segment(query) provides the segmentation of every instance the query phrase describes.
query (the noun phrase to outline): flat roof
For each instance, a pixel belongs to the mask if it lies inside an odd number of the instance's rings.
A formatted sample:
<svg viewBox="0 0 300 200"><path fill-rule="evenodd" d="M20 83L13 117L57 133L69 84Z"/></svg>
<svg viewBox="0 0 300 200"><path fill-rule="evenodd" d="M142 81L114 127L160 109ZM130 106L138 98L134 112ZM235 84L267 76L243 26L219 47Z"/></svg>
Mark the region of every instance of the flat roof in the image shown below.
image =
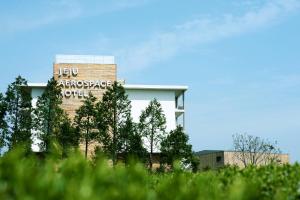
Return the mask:
<svg viewBox="0 0 300 200"><path fill-rule="evenodd" d="M197 155L206 155L214 153L225 152L223 153L227 152L230 152L235 153L233 152L237 152L239 151L229 150L204 150L200 151L194 153ZM287 153L276 153L274 154L283 155L290 155Z"/></svg>
<svg viewBox="0 0 300 200"><path fill-rule="evenodd" d="M125 84L123 85L125 89L131 89L142 90L146 89L153 90L177 90L186 91L188 88L188 86L172 85L146 85L130 84Z"/></svg>
<svg viewBox="0 0 300 200"><path fill-rule="evenodd" d="M47 86L47 83L28 83L27 86L29 87L33 87L31 88L37 87L42 88Z"/></svg>
<svg viewBox="0 0 300 200"><path fill-rule="evenodd" d="M215 153L224 152L224 150L203 150L201 151L195 152L196 155L205 155Z"/></svg>
<svg viewBox="0 0 300 200"><path fill-rule="evenodd" d="M124 84L123 87L128 90L128 89L137 90L163 90L180 91L186 91L188 88L188 86L172 85L146 85L128 84ZM47 83L28 83L28 86L33 88L35 87L39 87L41 88L46 87Z"/></svg>
<svg viewBox="0 0 300 200"><path fill-rule="evenodd" d="M93 55L70 55L58 54L60 55L56 55L55 58L54 63L59 64L59 63L63 64L115 64L115 60L114 56Z"/></svg>

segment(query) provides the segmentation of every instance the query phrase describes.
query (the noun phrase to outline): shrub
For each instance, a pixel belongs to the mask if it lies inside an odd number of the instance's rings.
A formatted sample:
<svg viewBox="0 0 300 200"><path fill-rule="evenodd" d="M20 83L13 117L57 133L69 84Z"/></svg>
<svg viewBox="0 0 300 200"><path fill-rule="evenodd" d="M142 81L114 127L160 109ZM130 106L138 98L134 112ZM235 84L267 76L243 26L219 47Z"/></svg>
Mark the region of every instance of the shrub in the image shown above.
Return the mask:
<svg viewBox="0 0 300 200"><path fill-rule="evenodd" d="M0 199L115 199L228 199L300 199L300 164L278 166L272 165L261 167L248 167L242 170L234 167L227 167L218 171L208 171L195 173L183 171L176 164L172 172L160 173L154 173L147 170L142 164L132 163L127 166L123 165L118 165L114 167L110 166L107 160L100 158L93 162L85 160L81 153L74 153L64 160L57 156L51 156L44 159L39 159L33 155L28 155L19 150L14 150L0 158Z"/></svg>

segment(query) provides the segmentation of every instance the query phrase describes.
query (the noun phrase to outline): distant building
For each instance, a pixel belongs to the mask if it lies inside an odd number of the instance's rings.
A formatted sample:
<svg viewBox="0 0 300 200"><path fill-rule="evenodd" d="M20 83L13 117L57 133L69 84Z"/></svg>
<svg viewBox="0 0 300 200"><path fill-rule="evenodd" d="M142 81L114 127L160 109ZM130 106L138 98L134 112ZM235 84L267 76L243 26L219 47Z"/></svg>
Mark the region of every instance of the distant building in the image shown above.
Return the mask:
<svg viewBox="0 0 300 200"><path fill-rule="evenodd" d="M200 163L198 167L202 170L209 169L216 169L221 168L228 165L235 165L240 167L244 167L243 163L240 159L236 158L239 156L237 154L241 155L241 152L230 151L218 150L204 150L196 153L196 154L199 158ZM268 163L269 159L266 158L266 156L274 158L274 161L279 164L284 164L289 163L289 155L287 154L270 154L268 155L261 155L262 159L259 160L258 165L265 165ZM248 153L245 154L249 155L249 153L247 154Z"/></svg>

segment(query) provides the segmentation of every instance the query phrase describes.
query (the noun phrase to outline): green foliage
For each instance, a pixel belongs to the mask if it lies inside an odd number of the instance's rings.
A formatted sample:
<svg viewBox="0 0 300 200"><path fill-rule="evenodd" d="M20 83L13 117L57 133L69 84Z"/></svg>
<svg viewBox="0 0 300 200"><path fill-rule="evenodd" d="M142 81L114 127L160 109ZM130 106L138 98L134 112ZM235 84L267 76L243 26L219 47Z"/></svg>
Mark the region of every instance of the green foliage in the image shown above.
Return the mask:
<svg viewBox="0 0 300 200"><path fill-rule="evenodd" d="M82 200L89 199L149 199L153 200L158 199L188 199L211 200L226 199L230 200L273 199L277 200L290 199L300 199L300 164L277 166L279 165L270 165L262 167L249 167L242 169L229 167L215 171L211 171L194 173L181 171L176 164L174 171L170 173L151 173L139 164L131 163L128 168L121 165L113 167L109 166L107 160L99 159L96 163L92 163L87 160L79 153L75 152L66 159L60 159L56 156L49 156L44 160L39 159L33 155L25 158L23 152L18 149L9 152L0 159L0 199L78 199Z"/></svg>
<svg viewBox="0 0 300 200"><path fill-rule="evenodd" d="M31 101L31 96L30 92L26 86L28 82L20 76L18 76L13 83L8 86L5 99L7 111L6 114L6 122L8 126L7 140L9 149L11 149L17 146L22 144L28 151L31 146L31 135L32 121L31 114L32 110Z"/></svg>
<svg viewBox="0 0 300 200"><path fill-rule="evenodd" d="M152 159L155 148L160 148L158 147L163 139L165 134L166 125L166 119L160 104L156 99L155 99L150 102L150 103L145 110L141 113L139 126L139 130L142 135L147 141L149 145L149 166L151 170L153 162Z"/></svg>
<svg viewBox="0 0 300 200"><path fill-rule="evenodd" d="M141 136L138 131L137 124L136 124L129 118L124 127L121 128L120 133L120 137L122 142L121 146L120 153L123 157L125 164L128 164L130 160L137 160L142 162L145 163L147 154L147 150L143 147L143 142Z"/></svg>
<svg viewBox="0 0 300 200"><path fill-rule="evenodd" d="M95 106L96 98L90 93L88 97L83 101L83 103L76 112L76 115L74 120L77 130L79 130L80 134L80 138L85 144L85 158L87 158L88 148L91 141L95 140L97 133L95 132L96 126L95 116L96 114Z"/></svg>
<svg viewBox="0 0 300 200"><path fill-rule="evenodd" d="M42 141L40 145L41 149L47 152L51 152L51 141L56 139L56 137L59 133L60 127L63 117L65 117L65 113L63 111L60 107L62 102L61 89L58 85L56 80L52 77L48 82L44 92L38 99L36 105L36 109L34 109L34 116L33 114L34 121L34 125L35 133L40 140Z"/></svg>
<svg viewBox="0 0 300 200"><path fill-rule="evenodd" d="M126 135L130 136L134 135L131 117L130 115L131 109L130 101L128 99L128 95L126 95L124 87L116 82L114 82L112 87L108 88L104 94L102 100L97 105L97 126L100 133L99 141L102 145L103 150L112 160L115 166L117 162L117 157L118 153L124 153L128 148L129 143L128 142L129 138L123 137Z"/></svg>
<svg viewBox="0 0 300 200"><path fill-rule="evenodd" d="M77 149L79 145L80 135L79 129L72 126L71 121L65 114L60 123L58 134L57 133L56 139L58 143L61 147L62 151L61 153L62 157L67 157L70 151L73 151Z"/></svg>
<svg viewBox="0 0 300 200"><path fill-rule="evenodd" d="M4 98L2 93L0 93L0 150L1 150L3 146L4 147L6 143L7 131L7 124L5 120L6 110L7 112L7 107L6 103L5 98Z"/></svg>
<svg viewBox="0 0 300 200"><path fill-rule="evenodd" d="M191 164L192 160L192 147L188 142L188 135L184 133L183 127L179 126L176 129L171 131L168 135L161 143L161 153L164 164L165 163L172 165L175 160L179 160L184 162L186 164Z"/></svg>

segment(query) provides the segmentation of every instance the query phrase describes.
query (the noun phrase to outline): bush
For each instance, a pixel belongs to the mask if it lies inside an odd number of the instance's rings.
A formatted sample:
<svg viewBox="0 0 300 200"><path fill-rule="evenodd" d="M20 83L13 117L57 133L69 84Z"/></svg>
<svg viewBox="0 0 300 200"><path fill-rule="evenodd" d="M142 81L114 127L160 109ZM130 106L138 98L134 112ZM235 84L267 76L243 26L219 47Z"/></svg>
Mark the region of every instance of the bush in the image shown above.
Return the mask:
<svg viewBox="0 0 300 200"><path fill-rule="evenodd" d="M298 164L281 166L271 165L259 168L251 167L241 170L237 168L227 167L218 171L210 171L195 173L182 171L179 166L175 165L175 169L171 172L167 173L154 173L150 172L141 164L135 163L127 166L121 165L114 167L109 166L108 161L104 159L98 159L94 163L84 159L81 153L74 153L65 159L61 159L56 156L48 157L45 159L39 159L33 155L25 155L21 150L16 150L8 153L0 158L0 199L233 199L300 199L300 167Z"/></svg>

